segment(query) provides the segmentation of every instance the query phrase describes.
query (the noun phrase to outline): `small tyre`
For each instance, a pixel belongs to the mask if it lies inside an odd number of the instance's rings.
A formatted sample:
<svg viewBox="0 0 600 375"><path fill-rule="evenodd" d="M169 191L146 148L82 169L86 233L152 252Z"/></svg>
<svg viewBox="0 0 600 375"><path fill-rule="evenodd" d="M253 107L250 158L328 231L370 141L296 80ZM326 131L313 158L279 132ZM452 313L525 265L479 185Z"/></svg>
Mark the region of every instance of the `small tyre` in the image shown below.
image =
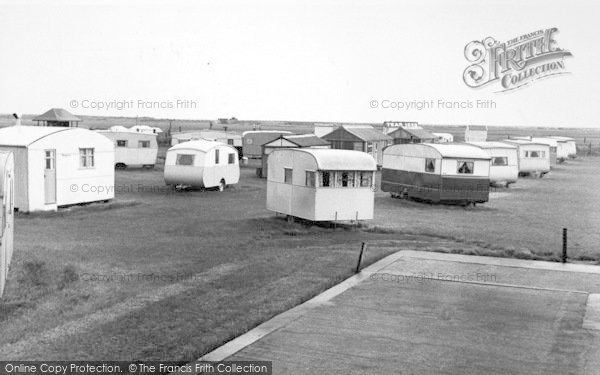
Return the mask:
<svg viewBox="0 0 600 375"><path fill-rule="evenodd" d="M116 163L115 165L115 169L122 170L127 168L127 165L123 163Z"/></svg>

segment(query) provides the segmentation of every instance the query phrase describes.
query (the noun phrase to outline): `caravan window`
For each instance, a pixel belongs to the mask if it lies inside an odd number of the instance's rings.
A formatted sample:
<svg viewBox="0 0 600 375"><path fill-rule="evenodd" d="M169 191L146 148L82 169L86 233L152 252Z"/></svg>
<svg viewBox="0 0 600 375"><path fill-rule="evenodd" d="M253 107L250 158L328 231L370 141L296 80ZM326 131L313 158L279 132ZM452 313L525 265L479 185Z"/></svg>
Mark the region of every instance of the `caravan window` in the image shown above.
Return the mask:
<svg viewBox="0 0 600 375"><path fill-rule="evenodd" d="M308 187L315 187L315 177L316 173L313 171L306 171L306 181L305 185Z"/></svg>
<svg viewBox="0 0 600 375"><path fill-rule="evenodd" d="M215 164L219 164L219 151L221 150L217 149L215 151Z"/></svg>
<svg viewBox="0 0 600 375"><path fill-rule="evenodd" d="M231 164L235 164L235 154L233 153L229 153L228 156L228 163Z"/></svg>
<svg viewBox="0 0 600 375"><path fill-rule="evenodd" d="M358 172L360 177L360 187L371 187L372 181L373 172L368 172L362 171L364 172Z"/></svg>
<svg viewBox="0 0 600 375"><path fill-rule="evenodd" d="M320 186L325 187L330 187L331 185L331 172L327 171L323 171L320 173L321 177Z"/></svg>
<svg viewBox="0 0 600 375"><path fill-rule="evenodd" d="M81 148L79 149L80 153L80 167L83 168L93 168L94 166L94 149L92 148Z"/></svg>
<svg viewBox="0 0 600 375"><path fill-rule="evenodd" d="M284 168L284 183L288 184L292 184L292 179L293 173L291 168Z"/></svg>
<svg viewBox="0 0 600 375"><path fill-rule="evenodd" d="M540 157L539 152L540 151L529 151L529 157L532 158L538 158Z"/></svg>
<svg viewBox="0 0 600 375"><path fill-rule="evenodd" d="M473 162L462 161L458 161L458 166L457 173L460 174L473 174L474 164Z"/></svg>
<svg viewBox="0 0 600 375"><path fill-rule="evenodd" d="M144 140L138 142L138 147L141 148L150 148L150 141Z"/></svg>
<svg viewBox="0 0 600 375"><path fill-rule="evenodd" d="M431 158L426 158L425 161L425 171L427 172L434 173L435 171L435 159Z"/></svg>
<svg viewBox="0 0 600 375"><path fill-rule="evenodd" d="M234 145L234 140L232 139L227 139L227 144L230 145Z"/></svg>
<svg viewBox="0 0 600 375"><path fill-rule="evenodd" d="M127 147L127 140L117 140L116 142L116 146L119 147Z"/></svg>
<svg viewBox="0 0 600 375"><path fill-rule="evenodd" d="M176 165L193 165L195 156L190 154L177 154L176 163Z"/></svg>
<svg viewBox="0 0 600 375"><path fill-rule="evenodd" d="M492 160L492 165L499 166L504 166L508 165L508 162L507 157L493 157Z"/></svg>

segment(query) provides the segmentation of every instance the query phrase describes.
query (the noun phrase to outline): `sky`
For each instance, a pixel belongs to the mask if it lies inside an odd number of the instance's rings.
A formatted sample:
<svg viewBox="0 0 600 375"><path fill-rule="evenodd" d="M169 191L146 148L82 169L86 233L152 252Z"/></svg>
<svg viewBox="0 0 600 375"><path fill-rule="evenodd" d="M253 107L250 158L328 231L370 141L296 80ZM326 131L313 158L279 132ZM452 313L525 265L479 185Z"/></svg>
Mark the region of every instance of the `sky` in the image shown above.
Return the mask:
<svg viewBox="0 0 600 375"><path fill-rule="evenodd" d="M288 0L266 1L12 1L0 1L0 76L3 86L0 92L0 113L42 113L52 107L62 107L77 115L112 116L144 116L178 119L210 119L235 117L239 119L341 122L415 121L428 124L468 124L585 127L599 127L600 110L600 51L597 47L596 21L600 15L600 2L590 1L487 0L305 1ZM463 72L470 64L463 53L468 42L491 37L503 42L537 30L556 27L560 31L554 36L558 46L574 55L564 59L566 73L545 78L515 90L501 92L498 83L474 89L463 82ZM488 108L477 108L477 101L490 104Z"/></svg>

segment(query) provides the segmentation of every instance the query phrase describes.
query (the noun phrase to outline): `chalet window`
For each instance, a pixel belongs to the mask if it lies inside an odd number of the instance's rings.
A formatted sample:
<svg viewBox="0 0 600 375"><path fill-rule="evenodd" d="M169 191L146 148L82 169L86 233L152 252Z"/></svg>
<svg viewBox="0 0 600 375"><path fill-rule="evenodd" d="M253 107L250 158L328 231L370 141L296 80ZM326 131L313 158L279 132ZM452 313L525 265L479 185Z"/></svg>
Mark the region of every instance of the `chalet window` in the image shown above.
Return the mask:
<svg viewBox="0 0 600 375"><path fill-rule="evenodd" d="M228 145L232 145L234 144L234 140L232 139L227 139L227 143Z"/></svg>
<svg viewBox="0 0 600 375"><path fill-rule="evenodd" d="M177 154L176 163L176 165L193 165L195 155L187 154Z"/></svg>
<svg viewBox="0 0 600 375"><path fill-rule="evenodd" d="M284 183L288 184L292 184L292 175L293 177L292 169L290 168L284 168Z"/></svg>
<svg viewBox="0 0 600 375"><path fill-rule="evenodd" d="M458 168L457 170L458 174L473 174L474 167L474 163L472 162L462 161L458 161Z"/></svg>
<svg viewBox="0 0 600 375"><path fill-rule="evenodd" d="M321 186L324 187L330 187L331 185L331 172L327 171L323 171L322 173L321 171Z"/></svg>
<svg viewBox="0 0 600 375"><path fill-rule="evenodd" d="M219 151L221 150L217 149L215 151L215 164L219 164Z"/></svg>
<svg viewBox="0 0 600 375"><path fill-rule="evenodd" d="M139 141L138 143L138 147L141 148L150 148L150 141L144 140L143 141Z"/></svg>
<svg viewBox="0 0 600 375"><path fill-rule="evenodd" d="M228 156L228 163L231 164L235 164L235 154L233 153L229 153Z"/></svg>
<svg viewBox="0 0 600 375"><path fill-rule="evenodd" d="M499 166L504 166L508 165L508 162L507 157L493 157L492 160L492 165Z"/></svg>
<svg viewBox="0 0 600 375"><path fill-rule="evenodd" d="M313 171L306 171L306 181L305 185L308 187L315 187L315 186L316 180L315 182L316 177L316 173Z"/></svg>
<svg viewBox="0 0 600 375"><path fill-rule="evenodd" d="M372 153L373 151L373 143L369 142L367 142L367 148L366 152L368 153Z"/></svg>
<svg viewBox="0 0 600 375"><path fill-rule="evenodd" d="M364 172L358 172L360 176L360 187L371 187L372 181L372 172L368 172L362 171Z"/></svg>
<svg viewBox="0 0 600 375"><path fill-rule="evenodd" d="M83 168L93 168L95 164L94 161L94 149L92 148L81 148L79 149L80 155L80 167Z"/></svg>
<svg viewBox="0 0 600 375"><path fill-rule="evenodd" d="M435 159L431 158L426 158L425 161L425 171L427 172L434 173L435 171Z"/></svg>
<svg viewBox="0 0 600 375"><path fill-rule="evenodd" d="M127 147L127 140L117 140L116 143L117 147Z"/></svg>

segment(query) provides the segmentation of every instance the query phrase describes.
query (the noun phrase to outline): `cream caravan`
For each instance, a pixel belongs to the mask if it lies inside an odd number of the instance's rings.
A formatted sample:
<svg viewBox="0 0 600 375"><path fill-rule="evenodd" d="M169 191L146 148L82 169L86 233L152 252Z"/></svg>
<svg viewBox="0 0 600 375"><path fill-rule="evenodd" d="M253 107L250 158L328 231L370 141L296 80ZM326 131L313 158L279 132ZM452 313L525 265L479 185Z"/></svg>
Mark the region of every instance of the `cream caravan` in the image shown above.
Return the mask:
<svg viewBox="0 0 600 375"><path fill-rule="evenodd" d="M486 141L487 142L469 142L467 143L480 148L488 154L491 159L489 176L491 185L497 186L499 185L508 187L511 184L517 182L519 173L518 152L518 148L514 145L510 145L506 143Z"/></svg>
<svg viewBox="0 0 600 375"><path fill-rule="evenodd" d="M164 171L164 178L167 185L187 187L201 187L205 188L218 187L219 191L223 191L226 186L238 183L240 175L238 156L236 149L220 142L204 140L196 140L178 144L170 148L167 152Z"/></svg>
<svg viewBox="0 0 600 375"><path fill-rule="evenodd" d="M519 168L519 174L524 176L531 175L542 177L550 171L550 147L546 144L538 143L525 140L515 139L508 139L501 142L513 145L518 146Z"/></svg>
<svg viewBox="0 0 600 375"><path fill-rule="evenodd" d="M151 168L155 167L158 152L157 133L149 133L129 131L108 131L96 131L114 142L115 158L115 168L120 169L140 167Z"/></svg>
<svg viewBox="0 0 600 375"><path fill-rule="evenodd" d="M10 265L13 251L14 217L14 179L14 161L12 152L0 151L0 201L2 204L2 210L0 224L0 297L2 297Z"/></svg>
<svg viewBox="0 0 600 375"><path fill-rule="evenodd" d="M104 201L114 198L114 149L113 142L99 133L82 128L70 127L13 126L0 129L0 150L13 151L15 163L15 208L21 211L40 211L57 210L58 207L97 201Z"/></svg>
<svg viewBox="0 0 600 375"><path fill-rule="evenodd" d="M368 220L373 218L374 204L374 176L377 166L372 156L360 151L323 149L289 148L274 150L268 157L267 200L267 209L274 212L313 221L347 221Z"/></svg>

